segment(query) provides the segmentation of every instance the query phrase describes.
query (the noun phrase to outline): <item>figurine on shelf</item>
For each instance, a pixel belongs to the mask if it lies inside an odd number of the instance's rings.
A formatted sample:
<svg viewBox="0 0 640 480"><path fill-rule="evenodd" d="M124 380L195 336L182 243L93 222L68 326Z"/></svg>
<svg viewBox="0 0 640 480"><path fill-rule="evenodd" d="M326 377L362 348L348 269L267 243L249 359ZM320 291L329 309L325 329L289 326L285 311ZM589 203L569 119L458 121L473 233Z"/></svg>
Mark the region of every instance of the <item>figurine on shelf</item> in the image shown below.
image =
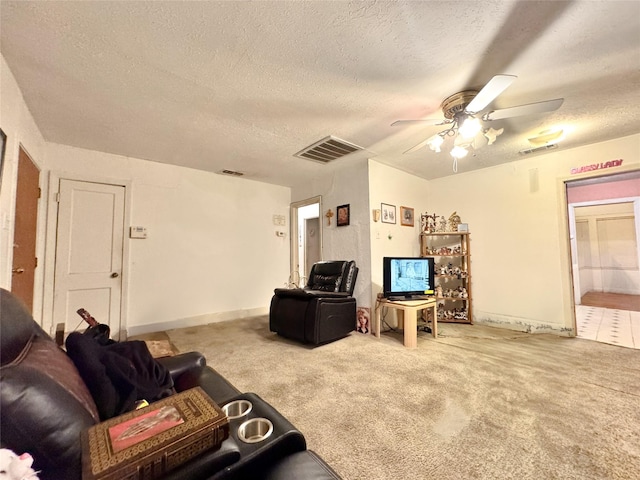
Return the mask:
<svg viewBox="0 0 640 480"><path fill-rule="evenodd" d="M423 233L434 233L436 229L436 224L437 214L428 215L426 211L425 213L421 215L421 225Z"/></svg>
<svg viewBox="0 0 640 480"><path fill-rule="evenodd" d="M467 320L467 312L464 310L460 310L454 313L454 319L461 320Z"/></svg>
<svg viewBox="0 0 640 480"><path fill-rule="evenodd" d="M453 212L450 216L448 221L450 230L449 231L453 232L457 232L458 226L461 222L461 220L460 216L458 216L456 212Z"/></svg>
<svg viewBox="0 0 640 480"><path fill-rule="evenodd" d="M441 285L437 285L435 289L436 298L442 298L443 296L443 289Z"/></svg>
<svg viewBox="0 0 640 480"><path fill-rule="evenodd" d="M446 227L447 223L445 217L441 215L438 221L437 232L446 232Z"/></svg>

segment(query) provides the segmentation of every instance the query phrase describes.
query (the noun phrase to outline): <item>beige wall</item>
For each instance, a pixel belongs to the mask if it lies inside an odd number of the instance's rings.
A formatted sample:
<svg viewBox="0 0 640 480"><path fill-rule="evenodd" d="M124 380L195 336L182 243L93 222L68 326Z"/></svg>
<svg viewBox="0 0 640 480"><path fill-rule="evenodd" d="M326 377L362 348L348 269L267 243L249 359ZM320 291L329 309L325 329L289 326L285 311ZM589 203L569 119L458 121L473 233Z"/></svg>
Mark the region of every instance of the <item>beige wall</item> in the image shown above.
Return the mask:
<svg viewBox="0 0 640 480"><path fill-rule="evenodd" d="M15 192L15 163L20 142L43 169L43 194L48 199L48 176L92 176L123 180L131 183L130 217L132 224L149 227L150 239L131 245L128 326L134 332L212 321L266 311L273 287L283 285L289 274L289 238L276 238L272 215L287 215L290 202L322 194L323 200L322 224L326 210L347 203L351 205L351 225L347 227L324 227L324 258L354 258L361 268L355 292L360 306L371 306L381 283L383 255L418 255L419 214L427 211L448 217L455 210L470 227L475 321L516 329L570 334L573 328L568 230L563 181L640 167L640 134L598 144L518 160L508 164L430 181L426 181L370 160L346 162L325 176L290 189L141 160L46 143L34 122L7 65L2 58L0 115L8 141L1 197L0 251L3 261L0 270L0 285L10 287L10 264ZM373 222L371 211L383 202L391 205L414 207L416 223L414 228ZM569 174L572 167L623 158L623 167L576 176ZM38 254L40 258L53 240L45 241L47 204L39 212ZM36 318L42 317L46 273L37 269ZM537 177L537 189L531 189L531 176Z"/></svg>
<svg viewBox="0 0 640 480"><path fill-rule="evenodd" d="M10 289L16 168L18 145L22 143L42 170L41 185L43 192L39 208L38 233L38 256L40 260L36 273L34 316L50 332L54 260L52 250L55 240L55 202L53 198L56 178L62 178L127 183L130 187L130 201L127 210L132 225L146 226L150 232L147 240L129 240L129 261L125 267L128 280L125 295L129 300L124 319L129 334L198 324L256 314L265 314L274 288L283 284L288 276L289 250L288 239L275 236L274 214L287 216L291 189L258 182L45 142L28 110L17 85L3 59L0 73L2 81L1 124L9 140L0 201L2 224L0 230L2 262L0 270L0 285ZM48 191L50 177L53 189Z"/></svg>
<svg viewBox="0 0 640 480"><path fill-rule="evenodd" d="M570 266L567 209L563 181L640 167L640 134L615 140L515 161L504 165L451 176L429 182L429 201L432 210L448 214L455 210L468 225L471 233L471 260L473 280L474 321L481 323L536 332L550 331L563 334L571 334L574 327ZM569 174L572 167L622 158L624 166L577 176ZM531 177L537 175L537 190L532 188Z"/></svg>
<svg viewBox="0 0 640 480"><path fill-rule="evenodd" d="M273 215L287 215L291 195L288 188L191 169L48 143L47 166L58 177L86 179L87 175L99 181L125 181L131 184L130 224L147 227L149 236L144 240L125 240L129 242L127 331L131 334L203 323L266 313L274 288L283 284L288 277L289 239L276 237Z"/></svg>
<svg viewBox="0 0 640 480"><path fill-rule="evenodd" d="M369 226L370 221L368 192L369 188L367 159L353 160L336 160L324 176L318 176L292 188L292 201L299 201L318 196L322 196L322 209L320 216L323 233L323 260L355 260L359 270L354 293L359 307L370 307L371 289ZM327 225L326 212L330 209L336 214L336 206L350 204L350 226L336 227L336 216L332 218L330 227Z"/></svg>
<svg viewBox="0 0 640 480"><path fill-rule="evenodd" d="M396 224L371 221L370 239L371 243L371 265L373 289L372 293L374 297L382 290L383 277L382 272L382 260L384 256L419 256L420 215L429 209L428 196L430 184L423 179L371 160L369 164L369 181L370 189L369 193L371 209L380 209L382 203L396 205ZM414 227L400 225L400 206L414 208Z"/></svg>

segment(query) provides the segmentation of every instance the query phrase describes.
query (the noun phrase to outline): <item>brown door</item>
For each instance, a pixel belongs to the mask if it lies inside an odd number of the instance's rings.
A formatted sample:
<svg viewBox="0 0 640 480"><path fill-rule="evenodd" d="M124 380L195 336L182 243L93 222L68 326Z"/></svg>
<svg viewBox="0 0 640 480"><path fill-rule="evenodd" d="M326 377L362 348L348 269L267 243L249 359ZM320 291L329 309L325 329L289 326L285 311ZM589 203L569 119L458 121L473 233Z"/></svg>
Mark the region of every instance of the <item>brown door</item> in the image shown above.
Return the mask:
<svg viewBox="0 0 640 480"><path fill-rule="evenodd" d="M11 291L17 296L22 299L29 309L33 308L34 281L35 269L37 265L36 252L36 235L38 200L40 195L39 182L39 169L32 161L26 152L20 147L19 156L16 201L12 275Z"/></svg>

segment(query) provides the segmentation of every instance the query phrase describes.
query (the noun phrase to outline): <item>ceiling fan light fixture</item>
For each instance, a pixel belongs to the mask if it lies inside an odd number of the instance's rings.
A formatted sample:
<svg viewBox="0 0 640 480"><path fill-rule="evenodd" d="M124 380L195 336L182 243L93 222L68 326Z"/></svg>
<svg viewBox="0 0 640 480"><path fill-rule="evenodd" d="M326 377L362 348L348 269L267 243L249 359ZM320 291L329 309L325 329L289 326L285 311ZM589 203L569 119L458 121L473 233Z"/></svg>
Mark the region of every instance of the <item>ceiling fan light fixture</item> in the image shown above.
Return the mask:
<svg viewBox="0 0 640 480"><path fill-rule="evenodd" d="M474 138L481 130L482 126L479 120L469 115L462 123L459 128L459 132L461 136L465 138L470 139Z"/></svg>
<svg viewBox="0 0 640 480"><path fill-rule="evenodd" d="M491 128L488 129L488 130L484 132L484 136L488 139L488 145L492 145L495 141L497 137L503 133L504 129L502 128L498 129L498 130Z"/></svg>
<svg viewBox="0 0 640 480"><path fill-rule="evenodd" d="M434 125L448 125L448 128L425 140L403 153L411 153L427 145L436 153L440 153L443 142L454 145L450 152L453 159L453 171L457 173L457 166L458 160L465 157L471 148L475 151L486 145L492 145L505 129L484 128L483 122L506 119L512 117L545 113L557 110L565 100L561 98L484 112L499 95L515 81L517 77L513 75L498 74L494 76L479 91L473 90L464 90L447 97L440 106L446 120L442 121L433 119L411 120L400 120L393 122L392 126L397 125L419 123ZM563 136L562 128L559 133L541 132L541 136L529 138L530 144L535 145L539 142L547 148L551 146L548 142L557 143ZM447 137L452 137L453 142L449 141Z"/></svg>
<svg viewBox="0 0 640 480"><path fill-rule="evenodd" d="M456 159L460 159L465 157L468 153L467 149L461 146L457 145L455 145L450 152L450 155Z"/></svg>
<svg viewBox="0 0 640 480"><path fill-rule="evenodd" d="M428 140L428 145L431 150L437 153L441 153L441 148L440 148L444 142L444 138L439 134L436 134Z"/></svg>
<svg viewBox="0 0 640 480"><path fill-rule="evenodd" d="M546 145L550 145L560 142L564 137L564 130L560 128L561 129L551 129L542 131L539 135L528 139L529 142L532 146L537 147Z"/></svg>

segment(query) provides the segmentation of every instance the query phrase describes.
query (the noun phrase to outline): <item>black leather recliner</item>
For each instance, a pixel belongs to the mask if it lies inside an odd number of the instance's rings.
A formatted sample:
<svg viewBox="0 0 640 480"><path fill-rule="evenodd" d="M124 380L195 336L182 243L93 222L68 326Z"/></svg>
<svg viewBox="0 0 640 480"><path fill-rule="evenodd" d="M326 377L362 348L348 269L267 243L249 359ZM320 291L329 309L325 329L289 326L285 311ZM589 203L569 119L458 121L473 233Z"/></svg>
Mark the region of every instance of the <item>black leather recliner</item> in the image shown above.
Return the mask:
<svg viewBox="0 0 640 480"><path fill-rule="evenodd" d="M284 337L315 345L327 343L345 337L356 328L356 300L353 295L358 269L354 261L322 261L313 265L305 288L292 289L276 288L270 304L270 330Z"/></svg>
<svg viewBox="0 0 640 480"><path fill-rule="evenodd" d="M9 292L0 288L0 416L1 420L0 447L10 449L19 454L28 451L34 458L34 469L40 470L39 478L43 480L81 480L81 450L80 433L100 421L95 401L70 358L33 319L23 303ZM301 479L323 480L341 478L316 453L306 449L305 437L276 410L256 394L241 392L207 364L203 355L195 351L157 360L170 372L176 392L199 386L220 406L237 398L250 398L258 414L268 417L274 425L274 433L263 444L242 444L233 427L230 437L223 442L220 449L206 452L173 470L162 478L169 480L195 479L236 480L248 478L276 480Z"/></svg>

